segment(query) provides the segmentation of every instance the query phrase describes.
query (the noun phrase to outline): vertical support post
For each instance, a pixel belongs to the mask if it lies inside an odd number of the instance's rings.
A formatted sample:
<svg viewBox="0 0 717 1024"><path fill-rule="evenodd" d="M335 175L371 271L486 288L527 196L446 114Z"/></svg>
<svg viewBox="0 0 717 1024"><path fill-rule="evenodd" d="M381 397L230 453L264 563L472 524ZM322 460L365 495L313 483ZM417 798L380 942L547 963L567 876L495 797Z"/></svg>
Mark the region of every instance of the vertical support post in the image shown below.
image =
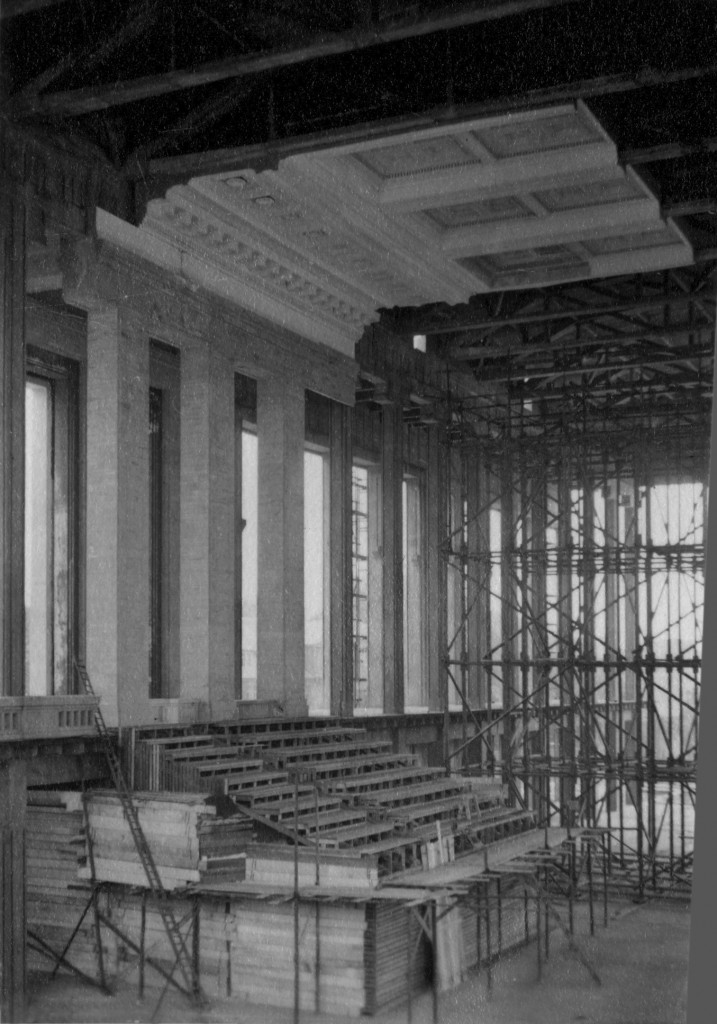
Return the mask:
<svg viewBox="0 0 717 1024"><path fill-rule="evenodd" d="M330 617L331 710L333 715L352 716L354 706L352 654L352 491L352 409L332 401L330 419Z"/></svg>
<svg viewBox="0 0 717 1024"><path fill-rule="evenodd" d="M305 695L304 576L304 478L305 394L303 386L277 379L260 379L257 388L257 426L259 449L259 508L258 571L262 584L258 590L258 698L275 699L281 703L287 715L304 715L308 712Z"/></svg>
<svg viewBox="0 0 717 1024"><path fill-rule="evenodd" d="M601 837L602 876L603 890L603 919L604 927L608 927L608 889L607 866L607 850L606 833L602 832Z"/></svg>
<svg viewBox="0 0 717 1024"><path fill-rule="evenodd" d="M192 989L194 996L200 992L200 908L199 897L195 894L193 898L192 907Z"/></svg>
<svg viewBox="0 0 717 1024"><path fill-rule="evenodd" d="M432 995L432 1016L433 1024L439 1024L439 1014L438 989L439 985L438 964L439 952L438 948L437 913L437 902L434 898L430 903L431 921L431 932L433 943L433 972Z"/></svg>
<svg viewBox="0 0 717 1024"><path fill-rule="evenodd" d="M235 387L231 354L213 339L188 337L181 353L180 542L180 662L181 696L202 699L215 719L232 714L235 685L235 584L234 577L235 507L234 475L235 463Z"/></svg>
<svg viewBox="0 0 717 1024"><path fill-rule="evenodd" d="M500 876L496 880L497 922L498 950L498 955L500 955L502 951L502 890Z"/></svg>
<svg viewBox="0 0 717 1024"><path fill-rule="evenodd" d="M315 1011L319 1014L321 1005L320 990L321 956L320 913L320 904L317 899L315 903ZM317 780L314 776L314 803L316 838L315 853L316 857L315 870L315 883L317 887L320 882L320 861L319 828L320 815L319 806L319 793Z"/></svg>
<svg viewBox="0 0 717 1024"><path fill-rule="evenodd" d="M295 768L294 781L294 881L293 904L294 946L294 995L293 1016L294 1024L298 1024L300 1015L300 960L299 941L300 937L299 920L299 862L298 839L299 795L299 773Z"/></svg>
<svg viewBox="0 0 717 1024"><path fill-rule="evenodd" d="M561 773L560 784L561 825L569 821L576 795L576 773L574 768L576 752L575 734L574 655L572 637L572 584L570 562L570 554L572 547L572 530L571 517L572 511L570 474L574 468L570 459L567 455L559 464L557 519L558 517L558 600L559 670L561 715L559 729L560 743L558 757L569 769Z"/></svg>
<svg viewBox="0 0 717 1024"><path fill-rule="evenodd" d="M320 904L318 900L315 903L315 1012L320 1014L321 1006L321 993L320 989L321 977L321 948L320 929L321 925L320 914Z"/></svg>
<svg viewBox="0 0 717 1024"><path fill-rule="evenodd" d="M141 905L140 928L140 942L139 940L140 951L138 987L138 994L140 999L144 998L145 976L145 947L147 890L143 888Z"/></svg>
<svg viewBox="0 0 717 1024"><path fill-rule="evenodd" d="M24 1020L25 998L25 832L26 810L26 769L24 761L19 759L0 763L0 807L2 811L0 818L0 1020Z"/></svg>
<svg viewBox="0 0 717 1024"><path fill-rule="evenodd" d="M24 659L24 507L25 345L24 310L25 302L25 204L12 195L12 183L7 195L0 190L0 372L0 570L0 667L2 674L0 693L18 695L23 693Z"/></svg>
<svg viewBox="0 0 717 1024"><path fill-rule="evenodd" d="M574 935L574 902L575 880L576 875L575 871L576 849L576 842L574 838L569 838L568 843L568 865L569 871L568 904L569 928L570 935Z"/></svg>
<svg viewBox="0 0 717 1024"><path fill-rule="evenodd" d="M483 675L479 667L479 660L482 647L485 641L485 609L480 599L479 573L477 556L484 553L485 540L481 528L480 506L481 494L479 483L478 456L474 449L464 453L466 480L466 549L464 561L466 575L467 635L468 700L472 708L484 707L486 702L482 685Z"/></svg>
<svg viewBox="0 0 717 1024"><path fill-rule="evenodd" d="M487 970L487 985L489 995L492 994L493 982L492 959L491 937L490 890L490 881L488 880L486 884L485 899L485 919Z"/></svg>
<svg viewBox="0 0 717 1024"><path fill-rule="evenodd" d="M412 1024L413 1019L412 994L412 979L411 975L412 963L412 910L409 906L407 910L406 935L406 986L407 1008L407 1024Z"/></svg>
<svg viewBox="0 0 717 1024"><path fill-rule="evenodd" d="M447 533L445 487L445 468L447 451L440 426L430 426L428 430L427 444L426 505L426 593L431 625L427 637L427 667L429 709L443 712L445 705L445 697L451 684L448 675L446 661L447 650L446 595L447 578L446 561L443 550Z"/></svg>
<svg viewBox="0 0 717 1024"><path fill-rule="evenodd" d="M477 948L476 964L478 972L480 972L481 962L482 957L481 930L482 900L480 882L476 886L476 950Z"/></svg>
<svg viewBox="0 0 717 1024"><path fill-rule="evenodd" d="M149 705L150 601L149 575L150 531L149 500L149 341L137 316L126 308L97 304L92 295L65 289L65 300L87 309L87 488L92 497L87 506L87 665L108 724L128 726L145 720Z"/></svg>
<svg viewBox="0 0 717 1024"><path fill-rule="evenodd" d="M542 918L542 896L539 887L536 887L536 944L537 966L537 980L540 981L542 977L542 938L541 934Z"/></svg>
<svg viewBox="0 0 717 1024"><path fill-rule="evenodd" d="M515 530L514 491L515 482L513 468L512 450L509 443L501 477L502 488L501 503L501 611L503 709L506 713L515 704L516 692L514 684L516 653L515 649L516 625L516 581L514 576L516 535ZM517 723L514 715L507 715L503 727L503 780L506 784L513 780L512 749L511 744L512 732Z"/></svg>
<svg viewBox="0 0 717 1024"><path fill-rule="evenodd" d="M589 908L590 928L590 934L594 935L595 924L594 917L594 902L593 879L592 846L592 837L588 836L587 841L587 865L588 887Z"/></svg>
<svg viewBox="0 0 717 1024"><path fill-rule="evenodd" d="M535 693L534 702L539 708L539 730L542 755L548 768L548 775L533 775L533 784L539 796L538 823L550 825L554 813L551 798L551 777L550 712L551 688L547 683L550 676L549 662L550 656L550 636L548 628L547 547L548 500L547 465L542 461L536 459L532 467L530 485L532 490L530 519L531 527L531 586L525 590L529 595L528 619L533 621L528 635L532 640L532 677L529 683Z"/></svg>
<svg viewBox="0 0 717 1024"><path fill-rule="evenodd" d="M91 835L84 776L81 781L83 820L89 856L91 875L93 916L98 955L98 964L101 987L107 992L107 987L102 940L101 924L98 900L98 886L96 876L93 843Z"/></svg>
<svg viewBox="0 0 717 1024"><path fill-rule="evenodd" d="M384 711L388 714L403 714L405 703L403 640L403 598L402 545L403 424L401 403L397 402L382 407L382 476L384 563L383 586L384 618Z"/></svg>

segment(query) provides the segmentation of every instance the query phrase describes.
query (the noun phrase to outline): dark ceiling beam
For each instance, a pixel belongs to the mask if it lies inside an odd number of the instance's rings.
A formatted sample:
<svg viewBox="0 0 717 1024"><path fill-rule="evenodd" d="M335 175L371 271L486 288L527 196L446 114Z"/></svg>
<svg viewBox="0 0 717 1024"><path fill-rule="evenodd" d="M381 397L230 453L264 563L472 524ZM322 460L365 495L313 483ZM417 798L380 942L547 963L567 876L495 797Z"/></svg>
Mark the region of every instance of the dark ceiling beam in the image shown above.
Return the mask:
<svg viewBox="0 0 717 1024"><path fill-rule="evenodd" d="M498 383L523 382L535 380L556 378L561 379L578 377L593 374L602 375L608 373L616 373L628 370L658 368L681 363L712 359L715 351L711 345L698 349L688 348L625 362L616 361L604 364L537 369L522 367L514 371L477 371L477 380L482 383Z"/></svg>
<svg viewBox="0 0 717 1024"><path fill-rule="evenodd" d="M709 137L689 143L673 142L653 146L632 149L627 148L620 151L619 156L621 163L635 166L648 163L654 163L707 153L717 152L717 138Z"/></svg>
<svg viewBox="0 0 717 1024"><path fill-rule="evenodd" d="M456 9L454 5L420 18L327 36L307 40L303 46L220 59L197 66L110 84L9 101L9 109L14 116L46 115L75 116L231 79L272 71L320 59L354 52L364 49L522 14L532 11L587 2L583 0L483 0Z"/></svg>
<svg viewBox="0 0 717 1024"><path fill-rule="evenodd" d="M447 349L446 354L453 362L478 362L504 358L528 359L537 354L554 352L562 355L567 351L578 351L598 348L602 346L619 346L636 342L701 335L714 336L714 324L672 326L665 329L657 326L637 332L620 334L602 334L597 337L564 339L559 342L517 342L511 345L494 345L455 347Z"/></svg>
<svg viewBox="0 0 717 1024"><path fill-rule="evenodd" d="M259 170L274 167L287 156L370 140L379 137L389 141L393 135L439 126L459 126L477 118L510 113L514 111L633 91L656 85L665 85L717 75L717 61L704 65L691 66L668 72L641 69L607 76L568 82L554 86L523 91L488 100L462 103L458 109L451 103L422 112L371 120L362 112L351 114L351 123L273 139L268 136L260 142L152 160L148 166L150 197L163 195L172 184L185 182L195 175L225 173L249 167ZM81 102L95 103L96 90L82 90ZM449 68L434 68L433 75L445 74L447 92L450 73ZM61 93L54 97L43 97L43 102L57 104L62 109ZM83 114L80 103L73 113ZM186 88L193 84L187 80Z"/></svg>
<svg viewBox="0 0 717 1024"><path fill-rule="evenodd" d="M254 83L242 80L232 82L219 96L215 95L192 110L187 116L167 126L150 142L132 153L124 163L127 168L141 166L150 158L173 144L182 136L205 129L235 108L254 88Z"/></svg>
<svg viewBox="0 0 717 1024"><path fill-rule="evenodd" d="M424 334L435 336L473 331L488 330L493 331L506 327L526 326L561 321L594 320L604 316L621 313L634 313L647 310L686 304L695 300L690 293L681 292L642 298L625 299L619 302L586 307L538 312L528 312L512 315L477 318L474 311L456 308L454 322L437 323L435 313L409 310L398 316L386 316L386 325L396 333L411 335ZM704 296L700 296L700 301L709 301L714 305L714 299L706 300Z"/></svg>
<svg viewBox="0 0 717 1024"><path fill-rule="evenodd" d="M674 218L717 213L717 190L713 195L697 198L679 201L679 200L668 201L661 204L661 211L664 216L668 216Z"/></svg>
<svg viewBox="0 0 717 1024"><path fill-rule="evenodd" d="M158 0L150 4L140 3L131 14L132 15L121 27L99 45L92 44L66 54L58 61L24 86L20 93L9 99L8 106L11 114L16 104L37 102L40 98L39 93L50 84L74 67L81 66L85 72L111 56L125 44L144 32L157 17L159 8Z"/></svg>
<svg viewBox="0 0 717 1024"><path fill-rule="evenodd" d="M26 14L35 12L51 6L56 6L67 2L67 0L3 0L0 4L0 19L5 20Z"/></svg>

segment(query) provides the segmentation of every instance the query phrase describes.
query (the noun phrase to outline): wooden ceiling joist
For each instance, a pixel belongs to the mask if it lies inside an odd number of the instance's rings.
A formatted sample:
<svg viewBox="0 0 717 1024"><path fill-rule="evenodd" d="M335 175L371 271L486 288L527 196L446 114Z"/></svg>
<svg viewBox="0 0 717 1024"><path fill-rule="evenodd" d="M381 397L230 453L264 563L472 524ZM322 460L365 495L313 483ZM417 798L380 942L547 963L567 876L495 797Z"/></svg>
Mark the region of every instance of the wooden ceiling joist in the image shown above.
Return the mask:
<svg viewBox="0 0 717 1024"><path fill-rule="evenodd" d="M12 105L12 113L18 116L37 114L52 114L56 116L75 116L244 76L254 75L316 60L341 55L384 44L396 42L542 9L583 3L587 0L484 0L467 4L457 10L453 4L430 15L401 21L393 25L384 23L361 30L321 37L306 41L301 46L248 55L240 55L208 62L196 67L169 71L163 74L145 76L131 80L41 96L19 97Z"/></svg>
<svg viewBox="0 0 717 1024"><path fill-rule="evenodd" d="M68 0L4 0L0 6L0 20L8 20L23 15L36 12L46 8L55 6L66 3Z"/></svg>
<svg viewBox="0 0 717 1024"><path fill-rule="evenodd" d="M9 107L13 110L25 103L33 103L39 100L41 91L76 65L81 65L85 71L104 61L128 42L144 33L158 15L158 2L139 5L119 29L98 45L93 43L79 50L72 50L30 82L26 84L20 93L10 101Z"/></svg>
<svg viewBox="0 0 717 1024"><path fill-rule="evenodd" d="M704 324L699 326L689 325L665 328L655 327L638 332L602 334L591 338L575 337L555 342L554 340L505 343L494 345L475 345L463 347L452 347L446 352L453 362L485 362L502 358L528 360L536 355L553 352L563 354L609 346L618 348L639 342L646 342L688 337L712 337L714 333L714 324Z"/></svg>
<svg viewBox="0 0 717 1024"><path fill-rule="evenodd" d="M597 303L583 307L548 310L540 309L513 314L490 317L477 317L474 310L459 307L444 309L445 318L440 322L435 311L408 310L395 317L388 313L386 318L394 332L407 335L428 334L433 336L484 330L495 331L505 327L527 325L560 321L594 320L607 315L622 313L635 313L648 310L687 304L695 300L693 295L683 292L622 300L614 303ZM714 300L702 296L699 300L714 305Z"/></svg>

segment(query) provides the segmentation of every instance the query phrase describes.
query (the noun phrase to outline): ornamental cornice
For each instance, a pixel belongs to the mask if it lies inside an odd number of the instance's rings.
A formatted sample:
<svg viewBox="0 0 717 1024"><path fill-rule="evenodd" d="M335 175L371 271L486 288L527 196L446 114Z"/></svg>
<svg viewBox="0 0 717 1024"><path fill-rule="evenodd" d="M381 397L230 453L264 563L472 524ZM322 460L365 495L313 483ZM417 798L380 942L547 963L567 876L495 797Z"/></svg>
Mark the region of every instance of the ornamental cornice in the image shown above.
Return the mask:
<svg viewBox="0 0 717 1024"><path fill-rule="evenodd" d="M171 190L166 199L151 202L143 228L147 234L165 243L179 253L183 274L210 290L220 290L223 295L309 338L350 353L367 324L377 319L376 306L370 297L305 263L286 247L246 225L239 228L226 222L207 200L188 198L184 189Z"/></svg>
<svg viewBox="0 0 717 1024"><path fill-rule="evenodd" d="M183 261L171 266L170 253L159 250L152 261L105 237L116 228L118 235L137 230L101 212L98 218L98 238L81 240L65 247L62 260L64 294L67 301L89 311L116 306L148 335L182 348L182 338L209 338L214 345L221 345L242 371L260 375L286 372L286 367L295 363L300 349L304 371L299 383L320 390L345 403L352 403L356 371L353 342L347 352L297 334L286 320L281 324L268 322L261 312L200 287L185 275Z"/></svg>

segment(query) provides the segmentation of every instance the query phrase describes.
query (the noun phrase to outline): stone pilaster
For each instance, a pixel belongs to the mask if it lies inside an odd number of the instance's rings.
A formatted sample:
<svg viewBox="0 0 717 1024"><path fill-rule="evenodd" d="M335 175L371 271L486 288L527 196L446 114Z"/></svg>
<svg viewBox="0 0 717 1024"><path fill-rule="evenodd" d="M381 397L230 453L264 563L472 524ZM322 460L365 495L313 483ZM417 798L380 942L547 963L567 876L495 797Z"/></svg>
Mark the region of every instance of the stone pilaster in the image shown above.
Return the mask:
<svg viewBox="0 0 717 1024"><path fill-rule="evenodd" d="M305 398L303 387L292 381L270 379L258 381L257 423L259 450L259 524L258 685L258 698L279 700L288 715L306 714L307 709L304 687L304 546L303 542Z"/></svg>
<svg viewBox="0 0 717 1024"><path fill-rule="evenodd" d="M87 667L109 724L131 725L146 719L148 704L149 611L149 550L148 461L149 342L132 315L113 306L88 310L87 403L87 562L86 566L87 612Z"/></svg>
<svg viewBox="0 0 717 1024"><path fill-rule="evenodd" d="M204 337L186 339L181 347L180 584L180 663L181 697L202 699L213 718L227 716L233 712L235 664L235 592L234 587L235 523L234 380L232 362L220 346Z"/></svg>

